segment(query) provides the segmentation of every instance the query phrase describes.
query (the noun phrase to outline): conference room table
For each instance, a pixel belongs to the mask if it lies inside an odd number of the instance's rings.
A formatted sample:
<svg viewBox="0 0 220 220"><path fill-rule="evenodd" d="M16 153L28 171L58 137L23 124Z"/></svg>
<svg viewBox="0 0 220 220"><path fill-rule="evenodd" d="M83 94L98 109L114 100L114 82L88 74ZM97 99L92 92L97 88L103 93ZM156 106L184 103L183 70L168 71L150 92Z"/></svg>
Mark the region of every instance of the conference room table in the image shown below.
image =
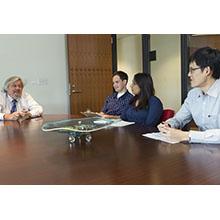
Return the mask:
<svg viewBox="0 0 220 220"><path fill-rule="evenodd" d="M41 184L85 184L158 184L220 184L220 145L208 144L193 144L185 143L171 144L155 140L142 136L145 133L154 131L155 129L143 127L135 124L123 127L112 127L103 129L92 133L93 140L89 143L82 140L70 146L67 134L56 132L45 132L41 130L43 124L50 121L73 118L76 116L66 115L44 115L43 117L22 121L24 122L10 121L0 121L0 184L32 184L36 185Z"/></svg>

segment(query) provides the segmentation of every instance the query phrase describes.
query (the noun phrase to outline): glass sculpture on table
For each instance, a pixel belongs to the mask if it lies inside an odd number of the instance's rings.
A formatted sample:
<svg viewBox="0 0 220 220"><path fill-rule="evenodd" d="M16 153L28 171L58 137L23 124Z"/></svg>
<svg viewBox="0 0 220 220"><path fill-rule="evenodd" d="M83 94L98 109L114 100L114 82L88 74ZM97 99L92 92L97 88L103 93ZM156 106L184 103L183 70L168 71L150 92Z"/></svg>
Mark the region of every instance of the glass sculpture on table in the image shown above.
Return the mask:
<svg viewBox="0 0 220 220"><path fill-rule="evenodd" d="M81 140L81 138L84 138L86 142L91 142L92 138L92 137L91 133L108 127L117 120L111 119L106 119L99 117L89 117L91 118L86 118L70 119L55 121L46 122L42 127L42 130L48 132L56 131L59 132L66 133L68 134L68 138L70 143L74 143L78 140Z"/></svg>

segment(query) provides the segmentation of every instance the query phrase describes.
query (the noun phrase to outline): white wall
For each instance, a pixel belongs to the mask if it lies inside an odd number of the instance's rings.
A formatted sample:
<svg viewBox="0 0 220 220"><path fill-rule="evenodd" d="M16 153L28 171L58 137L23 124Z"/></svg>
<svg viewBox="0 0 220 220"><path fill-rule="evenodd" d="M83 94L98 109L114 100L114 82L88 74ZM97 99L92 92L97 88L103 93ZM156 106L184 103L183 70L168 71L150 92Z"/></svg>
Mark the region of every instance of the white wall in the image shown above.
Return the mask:
<svg viewBox="0 0 220 220"><path fill-rule="evenodd" d="M131 91L130 89L130 85L133 78L133 75L139 72L142 72L142 42L141 35L119 35L119 38L117 35L117 56L118 66L118 70L121 70L127 73L129 77L128 86L129 91Z"/></svg>
<svg viewBox="0 0 220 220"><path fill-rule="evenodd" d="M5 79L12 75L19 75L25 80L25 90L31 94L44 108L44 113L55 114L69 113L68 79L66 45L65 35L0 35L0 87L2 87ZM157 60L151 62L151 70L157 96L162 100L165 108L170 107L177 111L181 103L181 90L180 57L180 35L151 35L151 50L157 50ZM130 90L130 83L135 73L142 72L142 46L141 35L121 35L117 42L118 64L118 69L127 72L129 76L129 83L128 87Z"/></svg>
<svg viewBox="0 0 220 220"><path fill-rule="evenodd" d="M48 35L45 34L41 35L0 35L0 85L1 89L6 78L12 75L19 75L25 82L25 90L32 95L34 99L40 103L44 108L44 113L55 114L69 113L68 81L66 45L65 35Z"/></svg>
<svg viewBox="0 0 220 220"><path fill-rule="evenodd" d="M155 91L156 89L156 94L161 100L163 102L164 108L173 108L176 112L180 108L181 104L181 66L180 35L169 35L164 34L162 35L151 35L151 50L156 50L157 57L156 61L151 61L151 73L154 81Z"/></svg>
<svg viewBox="0 0 220 220"><path fill-rule="evenodd" d="M180 108L181 104L181 66L180 43L180 35L165 35L167 34L160 35L151 35L151 50L156 50L157 57L156 61L151 61L151 72L154 83L156 94L161 100L163 102L164 108L171 108L176 111ZM122 70L128 73L129 77L129 83L128 87L130 92L130 84L134 74L138 72L142 72L142 44L141 35L119 35L119 39L117 41L118 67L118 70Z"/></svg>

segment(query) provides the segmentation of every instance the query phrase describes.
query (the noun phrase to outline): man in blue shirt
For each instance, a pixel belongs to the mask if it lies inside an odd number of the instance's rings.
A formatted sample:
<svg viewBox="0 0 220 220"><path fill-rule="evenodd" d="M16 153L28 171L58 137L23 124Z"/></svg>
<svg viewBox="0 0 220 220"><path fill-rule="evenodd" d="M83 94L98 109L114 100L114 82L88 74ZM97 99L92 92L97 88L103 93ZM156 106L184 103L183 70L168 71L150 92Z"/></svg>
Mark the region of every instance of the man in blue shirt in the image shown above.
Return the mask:
<svg viewBox="0 0 220 220"><path fill-rule="evenodd" d="M189 61L189 71L188 75L190 80L192 89L189 93L181 108L173 118L169 119L164 123L158 124L158 129L169 137L176 140L181 141L188 141L192 143L220 143L220 74L220 51L217 49L213 49L209 47L205 47L199 49L192 54ZM200 131L182 131L176 128L182 128L188 123L193 119Z"/></svg>
<svg viewBox="0 0 220 220"><path fill-rule="evenodd" d="M113 75L113 87L115 91L112 95L108 96L105 101L103 108L100 114L102 117L109 118L120 118L120 116L128 107L130 102L133 97L133 95L132 94L128 92L127 88L128 76L125 72L121 71L116 71Z"/></svg>

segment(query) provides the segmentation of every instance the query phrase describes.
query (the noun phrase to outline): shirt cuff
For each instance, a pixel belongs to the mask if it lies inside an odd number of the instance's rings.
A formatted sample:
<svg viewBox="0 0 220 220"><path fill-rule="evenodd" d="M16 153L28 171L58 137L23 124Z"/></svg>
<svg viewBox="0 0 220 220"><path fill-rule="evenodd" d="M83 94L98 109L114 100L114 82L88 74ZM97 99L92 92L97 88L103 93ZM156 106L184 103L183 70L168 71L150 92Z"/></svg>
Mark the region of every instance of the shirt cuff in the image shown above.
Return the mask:
<svg viewBox="0 0 220 220"><path fill-rule="evenodd" d="M204 132L199 131L195 131L191 130L189 132L189 142L192 143L198 143L203 142L203 141L205 137L205 136Z"/></svg>
<svg viewBox="0 0 220 220"><path fill-rule="evenodd" d="M3 121L4 119L4 117L5 113L0 113L0 120Z"/></svg>

